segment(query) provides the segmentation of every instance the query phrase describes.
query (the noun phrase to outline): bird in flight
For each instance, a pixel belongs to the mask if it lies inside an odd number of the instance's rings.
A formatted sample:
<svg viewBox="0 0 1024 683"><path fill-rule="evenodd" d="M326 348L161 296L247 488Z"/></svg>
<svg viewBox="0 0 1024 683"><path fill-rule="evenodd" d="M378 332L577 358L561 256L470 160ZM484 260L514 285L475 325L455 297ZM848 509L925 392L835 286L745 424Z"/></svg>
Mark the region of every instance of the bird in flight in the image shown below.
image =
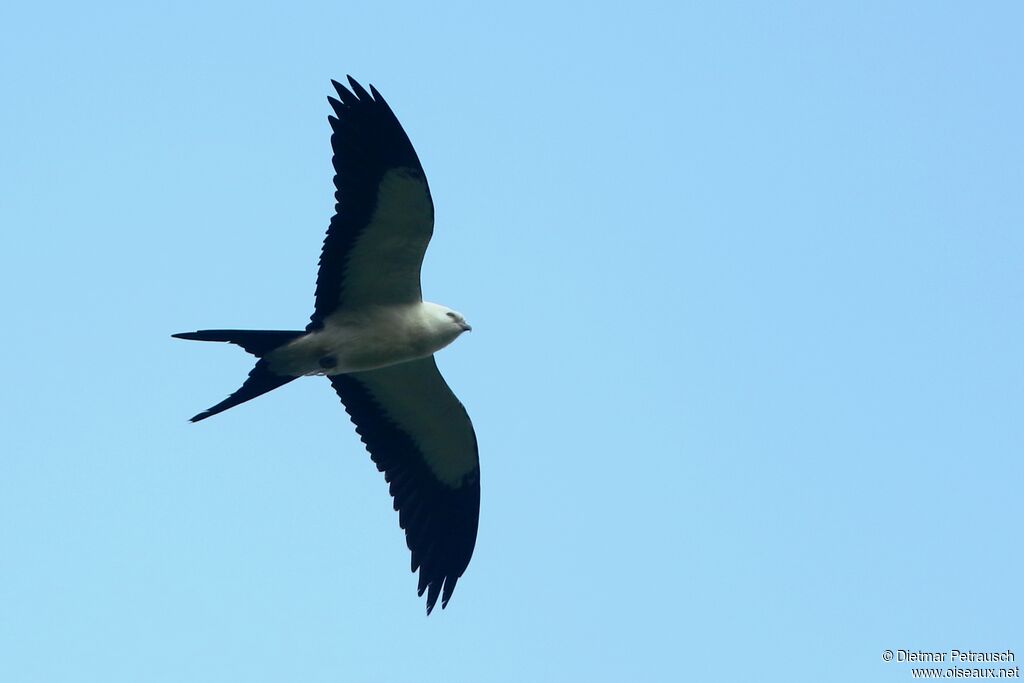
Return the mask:
<svg viewBox="0 0 1024 683"><path fill-rule="evenodd" d="M472 328L458 311L422 300L420 277L422 260L433 231L433 204L424 172L411 142L388 104L371 84L369 93L350 76L349 89L333 80L338 98L329 97L336 207L321 250L312 319L304 331L214 329L175 334L175 338L233 343L259 359L241 387L226 399L191 418L192 423L203 420L306 375L327 375L377 468L385 475L411 554L411 570L418 573L418 595L426 594L427 615L440 597L444 609L472 556L478 528L480 492L477 438L467 412L440 374L432 355Z"/></svg>

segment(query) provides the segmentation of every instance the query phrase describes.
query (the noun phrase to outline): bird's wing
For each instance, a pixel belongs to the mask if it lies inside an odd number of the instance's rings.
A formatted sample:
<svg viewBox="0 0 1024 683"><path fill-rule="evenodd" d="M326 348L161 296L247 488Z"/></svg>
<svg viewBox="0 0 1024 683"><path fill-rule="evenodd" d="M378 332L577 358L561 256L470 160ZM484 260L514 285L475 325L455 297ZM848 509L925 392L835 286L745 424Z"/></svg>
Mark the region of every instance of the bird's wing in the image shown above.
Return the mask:
<svg viewBox="0 0 1024 683"><path fill-rule="evenodd" d="M334 376L330 379L378 469L384 473L412 556L412 571L419 569L418 595L427 590L427 611L429 615L440 594L445 606L472 556L478 528L480 494L478 453L476 437L468 414L441 376L433 356L376 370Z"/></svg>
<svg viewBox="0 0 1024 683"><path fill-rule="evenodd" d="M330 223L321 253L313 314L308 329L320 329L325 318L337 309L396 303L413 303L421 301L420 272L423 256L433 230L433 206L426 178L413 146L391 109L372 85L369 93L349 76L350 90L332 80L340 99L328 98L336 115L331 117L336 212Z"/></svg>

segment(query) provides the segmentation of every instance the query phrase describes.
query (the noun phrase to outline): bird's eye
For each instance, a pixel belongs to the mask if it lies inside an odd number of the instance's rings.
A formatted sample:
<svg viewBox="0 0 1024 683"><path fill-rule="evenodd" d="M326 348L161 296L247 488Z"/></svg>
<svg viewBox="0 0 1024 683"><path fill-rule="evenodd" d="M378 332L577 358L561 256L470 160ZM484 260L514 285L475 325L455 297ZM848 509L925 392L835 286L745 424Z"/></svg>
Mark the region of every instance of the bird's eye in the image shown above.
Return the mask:
<svg viewBox="0 0 1024 683"><path fill-rule="evenodd" d="M452 319L456 319L456 314L453 312L450 311L446 313L447 316Z"/></svg>

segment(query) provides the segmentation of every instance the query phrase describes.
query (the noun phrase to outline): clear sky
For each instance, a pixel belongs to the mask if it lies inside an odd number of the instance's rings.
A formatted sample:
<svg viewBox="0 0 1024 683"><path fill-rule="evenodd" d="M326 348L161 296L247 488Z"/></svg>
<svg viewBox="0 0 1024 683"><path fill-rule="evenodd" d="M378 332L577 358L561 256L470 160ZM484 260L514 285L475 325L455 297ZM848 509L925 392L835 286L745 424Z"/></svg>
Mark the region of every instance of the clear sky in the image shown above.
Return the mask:
<svg viewBox="0 0 1024 683"><path fill-rule="evenodd" d="M1014 649L1024 659L1021 518L1024 387L1024 10L1014 2L592 3L17 3L0 8L0 265L3 377L0 398L0 680L13 682L434 681L906 681L910 665L882 662L883 650ZM239 348L172 341L170 333L208 327L301 328L309 318L320 242L333 209L327 100L331 79L350 74L382 90L412 138L431 182L438 221L423 273L426 297L465 312L475 331L439 354L439 365L475 420L482 463L482 511L477 551L447 610L426 617L389 496L327 381L307 378L195 426L186 419L237 388L252 362Z"/></svg>

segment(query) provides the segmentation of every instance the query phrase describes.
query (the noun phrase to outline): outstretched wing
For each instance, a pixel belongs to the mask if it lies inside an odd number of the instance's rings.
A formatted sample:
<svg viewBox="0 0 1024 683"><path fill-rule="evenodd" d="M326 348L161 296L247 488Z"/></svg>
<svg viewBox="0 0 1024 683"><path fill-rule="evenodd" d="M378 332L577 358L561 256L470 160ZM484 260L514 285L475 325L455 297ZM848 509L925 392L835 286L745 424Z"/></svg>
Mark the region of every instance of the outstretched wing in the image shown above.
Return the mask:
<svg viewBox="0 0 1024 683"><path fill-rule="evenodd" d="M391 109L372 85L369 93L349 76L351 91L333 80L339 99L328 98L336 116L331 116L336 212L330 223L321 253L314 310L308 329L320 329L326 317L338 309L380 304L421 302L420 272L423 256L433 230L433 205L425 175L412 144Z"/></svg>
<svg viewBox="0 0 1024 683"><path fill-rule="evenodd" d="M412 556L412 571L419 571L418 595L427 592L427 614L431 612L440 594L445 607L472 556L478 528L480 493L478 452L475 434L467 412L443 379L432 356L427 358L371 371L333 376L330 379L378 469L384 473Z"/></svg>

